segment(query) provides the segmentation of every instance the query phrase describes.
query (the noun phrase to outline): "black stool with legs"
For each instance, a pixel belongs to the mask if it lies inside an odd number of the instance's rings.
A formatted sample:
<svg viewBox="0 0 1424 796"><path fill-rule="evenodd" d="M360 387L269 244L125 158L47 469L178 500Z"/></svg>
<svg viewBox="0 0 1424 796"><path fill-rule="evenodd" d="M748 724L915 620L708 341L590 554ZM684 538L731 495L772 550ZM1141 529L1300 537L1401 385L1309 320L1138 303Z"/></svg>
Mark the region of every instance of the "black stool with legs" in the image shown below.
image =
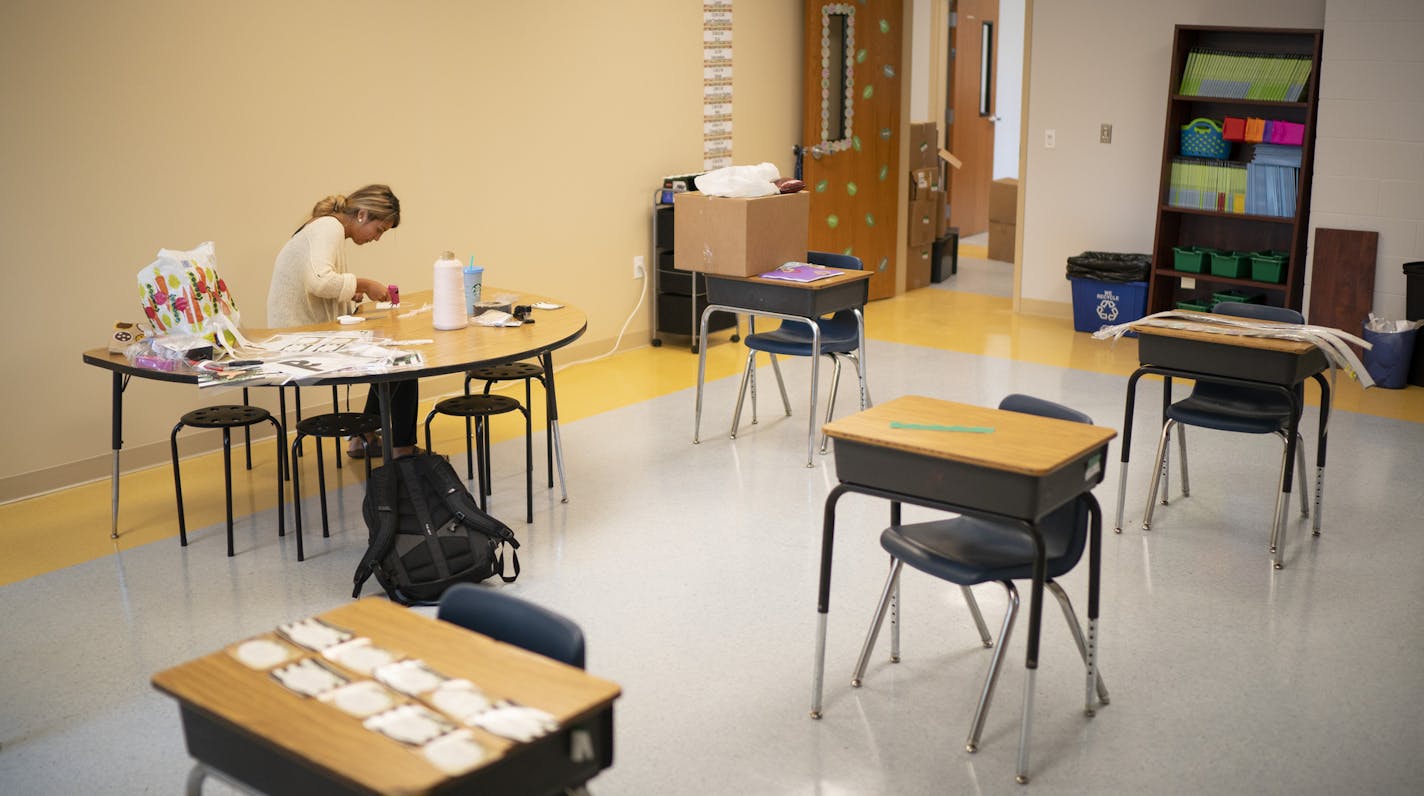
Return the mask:
<svg viewBox="0 0 1424 796"><path fill-rule="evenodd" d="M424 422L426 450L432 450L430 426L435 414L442 414L466 418L467 477L475 478L474 458L477 451L479 459L479 501L481 509L486 509L486 496L491 494L490 457L490 432L487 420L494 415L517 411L524 415L526 427L525 439L526 457L526 523L532 523L532 422L529 410L515 399L506 396L479 394L451 397L438 402L427 415ZM474 448L471 447L470 426L474 418Z"/></svg>
<svg viewBox="0 0 1424 796"><path fill-rule="evenodd" d="M548 488L554 488L554 463L557 455L562 502L568 502L567 490L564 478L562 451L554 419L558 413L552 404L554 399L549 389L543 366L534 362L518 362L479 368L467 372L465 380L465 394L470 394L470 381L481 380L485 382L483 393L489 394L494 382L523 380L525 396L524 405L532 410L531 395L531 381L538 380L545 393L546 405L546 451Z"/></svg>
<svg viewBox="0 0 1424 796"><path fill-rule="evenodd" d="M285 434L281 423L269 412L263 408L244 405L216 405L191 411L182 416L171 432L170 443L178 513L181 545L186 547L187 541L177 442L177 433L185 427L222 429L226 502L227 556L234 556L231 462L230 458L231 430L235 428L247 429L261 422L271 422L276 430L277 445L279 536L285 536L284 491L283 482L285 458L284 441Z"/></svg>
<svg viewBox="0 0 1424 796"><path fill-rule="evenodd" d="M343 437L369 434L380 430L381 422L378 417L362 413L344 412L333 412L298 421L296 438L292 442L290 459L294 498L294 513L297 541L298 561L304 560L298 457L302 440L306 437ZM316 447L323 537L329 537L329 532L323 456L320 443ZM364 458L367 478L370 476L370 455ZM341 456L338 449L337 459L339 465Z"/></svg>

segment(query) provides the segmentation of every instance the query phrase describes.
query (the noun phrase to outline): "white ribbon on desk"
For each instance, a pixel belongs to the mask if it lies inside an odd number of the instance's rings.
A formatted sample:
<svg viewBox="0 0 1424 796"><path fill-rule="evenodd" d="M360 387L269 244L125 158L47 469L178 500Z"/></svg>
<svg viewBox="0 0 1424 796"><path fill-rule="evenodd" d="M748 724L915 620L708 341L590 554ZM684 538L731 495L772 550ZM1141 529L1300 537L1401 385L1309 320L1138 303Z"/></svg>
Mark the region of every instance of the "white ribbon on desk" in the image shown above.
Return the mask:
<svg viewBox="0 0 1424 796"><path fill-rule="evenodd" d="M1351 334L1331 327L1263 322L1240 317L1181 310L1168 310L1126 323L1101 328L1092 335L1095 339L1117 339L1130 330L1145 328L1164 328L1230 335L1290 340L1312 344L1324 353L1329 364L1331 389L1335 390L1337 369L1343 369L1364 388L1374 387L1374 381L1348 344L1358 345L1365 349L1372 349L1372 344Z"/></svg>

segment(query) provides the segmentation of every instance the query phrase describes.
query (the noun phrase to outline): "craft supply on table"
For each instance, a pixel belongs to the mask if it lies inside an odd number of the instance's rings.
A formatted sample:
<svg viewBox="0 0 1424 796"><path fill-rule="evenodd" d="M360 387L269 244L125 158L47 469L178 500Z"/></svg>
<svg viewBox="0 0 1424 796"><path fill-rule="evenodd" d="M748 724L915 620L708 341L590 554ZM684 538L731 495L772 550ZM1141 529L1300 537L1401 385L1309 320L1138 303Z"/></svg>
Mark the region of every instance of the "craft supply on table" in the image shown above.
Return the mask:
<svg viewBox="0 0 1424 796"><path fill-rule="evenodd" d="M921 430L947 432L980 433L994 433L994 427L983 427L948 425L911 423L898 421L891 421L889 425L893 429Z"/></svg>
<svg viewBox="0 0 1424 796"><path fill-rule="evenodd" d="M458 330L466 327L468 323L468 314L464 297L464 283L461 266L454 258L453 251L444 251L434 264L433 293L433 311L432 324L436 330Z"/></svg>

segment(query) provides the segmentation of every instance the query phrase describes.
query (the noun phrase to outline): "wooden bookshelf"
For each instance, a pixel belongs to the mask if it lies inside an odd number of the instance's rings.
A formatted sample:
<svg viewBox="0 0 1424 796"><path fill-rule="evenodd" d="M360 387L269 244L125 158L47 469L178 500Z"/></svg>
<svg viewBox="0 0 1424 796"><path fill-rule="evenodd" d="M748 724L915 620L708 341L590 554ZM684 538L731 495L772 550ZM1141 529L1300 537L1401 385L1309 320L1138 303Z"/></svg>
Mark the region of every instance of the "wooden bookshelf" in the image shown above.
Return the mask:
<svg viewBox="0 0 1424 796"><path fill-rule="evenodd" d="M1261 294L1265 303L1301 310L1304 279L1307 267L1306 254L1321 57L1322 31L1315 29L1246 28L1178 25L1175 30L1167 99L1156 224L1148 300L1148 313L1174 309L1179 301L1196 300L1208 303L1213 292L1228 289ZM1227 116L1295 122L1304 126L1301 161L1297 176L1295 213L1288 216L1247 215L1169 205L1171 165L1180 156L1181 128L1196 118L1207 117L1219 123ZM1188 53L1201 48L1237 53L1307 56L1311 61L1310 75L1298 101L1289 101L1189 95L1180 94ZM1282 283L1211 275L1208 265L1199 273L1175 270L1174 248L1191 246L1233 251L1280 251L1288 254ZM1250 159L1250 144L1232 143L1226 160L1242 164Z"/></svg>

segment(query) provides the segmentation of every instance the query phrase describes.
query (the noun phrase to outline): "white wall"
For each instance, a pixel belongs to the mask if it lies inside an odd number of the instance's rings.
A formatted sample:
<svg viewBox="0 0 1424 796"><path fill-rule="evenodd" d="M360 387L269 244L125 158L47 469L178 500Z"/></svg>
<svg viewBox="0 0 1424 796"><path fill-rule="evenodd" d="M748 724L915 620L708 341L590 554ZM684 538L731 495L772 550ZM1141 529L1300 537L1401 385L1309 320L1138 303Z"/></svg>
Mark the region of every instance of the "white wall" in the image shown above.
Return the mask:
<svg viewBox="0 0 1424 796"><path fill-rule="evenodd" d="M1374 312L1390 319L1404 318L1406 282L1400 264L1424 259L1424 1L1327 0L1312 202L1311 245L1316 227L1379 231L1380 236L1374 288Z"/></svg>
<svg viewBox="0 0 1424 796"><path fill-rule="evenodd" d="M1086 250L1149 252L1152 247L1168 85L1170 51L1174 24L1315 28L1324 26L1324 0L1194 0L1083 0L1073 3L1039 0L1033 4L1028 118L1024 121L1027 139L1021 297L1026 311L1071 313L1071 293L1063 272L1066 258ZM1113 143L1099 144L1099 124L1113 123ZM1056 129L1056 149L1044 149L1044 130ZM1328 53L1332 39L1327 31L1324 44Z"/></svg>

